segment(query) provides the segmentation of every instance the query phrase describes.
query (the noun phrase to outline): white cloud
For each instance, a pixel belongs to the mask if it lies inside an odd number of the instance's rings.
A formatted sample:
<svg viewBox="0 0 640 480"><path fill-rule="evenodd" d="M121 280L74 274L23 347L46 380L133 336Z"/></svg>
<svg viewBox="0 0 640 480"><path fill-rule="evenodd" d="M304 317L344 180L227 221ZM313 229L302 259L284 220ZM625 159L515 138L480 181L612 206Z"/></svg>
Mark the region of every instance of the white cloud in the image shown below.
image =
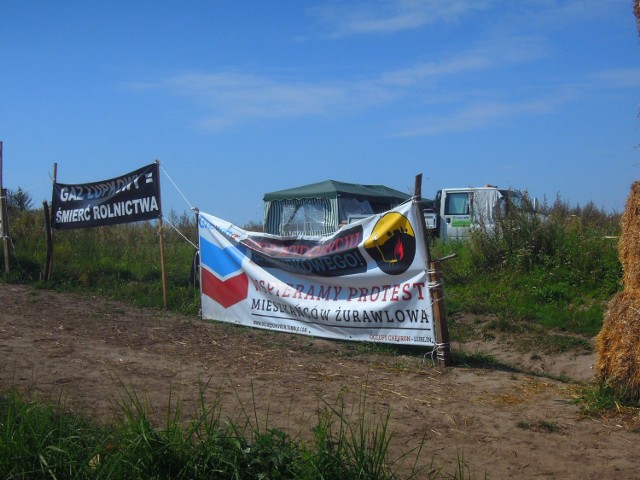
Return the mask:
<svg viewBox="0 0 640 480"><path fill-rule="evenodd" d="M599 72L593 74L594 83L596 87L605 88L636 88L640 87L640 68L629 68L627 69L612 69Z"/></svg>
<svg viewBox="0 0 640 480"><path fill-rule="evenodd" d="M460 60L467 57L463 55L457 59L437 66L425 65L406 70L386 73L367 81L320 83L285 80L231 72L208 74L189 73L143 86L147 88L163 89L171 94L189 98L203 113L196 122L199 127L211 131L221 130L258 119L290 119L314 116L331 116L358 115L382 107L392 109L398 107L400 116L403 111L398 105L404 102L414 107L421 105L426 114L417 127L406 128L399 134L407 136L430 135L458 130L464 131L483 127L501 119L528 113L547 113L562 103L569 101L585 90L586 86L574 87L553 97L550 93L546 101L516 100L527 95L517 91L501 92L496 86L485 90L479 87L467 88L462 84L458 92L438 86L425 86L419 81L426 76L438 77L435 83L447 84L447 79L469 70L493 67L489 61ZM515 99L511 101L489 102L483 99L496 96ZM427 112L436 109L440 111L457 111L440 115ZM548 87L559 92L563 87ZM434 98L425 103L424 98Z"/></svg>
<svg viewBox="0 0 640 480"><path fill-rule="evenodd" d="M552 97L548 98L518 102L479 102L473 103L463 109L454 112L428 116L413 121L413 125L399 132L396 136L428 136L454 132L470 131L488 127L498 122L524 114L544 114L553 112L561 103L568 100L568 97Z"/></svg>
<svg viewBox="0 0 640 480"><path fill-rule="evenodd" d="M437 22L454 20L473 12L485 9L496 1L482 0L381 0L372 2L346 3L339 4L331 3L308 8L308 14L329 27L330 37L340 37L363 34L384 34L413 29Z"/></svg>
<svg viewBox="0 0 640 480"><path fill-rule="evenodd" d="M318 84L296 81L282 81L277 79L233 72L212 73L192 73L175 76L148 86L165 89L174 94L190 98L199 106L208 111L198 123L202 128L213 130L221 129L248 120L270 118L274 119L325 114L329 108L342 104L345 100L346 91L344 87L328 84Z"/></svg>
<svg viewBox="0 0 640 480"><path fill-rule="evenodd" d="M529 0L518 2L523 9L517 9L522 21L520 25L527 25L531 28L540 29L556 28L566 25L601 17L620 5L620 0ZM632 13L631 2L629 2L629 17L632 18Z"/></svg>
<svg viewBox="0 0 640 480"><path fill-rule="evenodd" d="M402 99L414 104L426 97L445 99L450 98L459 98L461 94L448 85L448 81L472 72L489 71L496 68L523 62L544 54L546 48L540 39L530 37L515 37L501 41L481 42L440 61L429 61L418 63L406 68L385 72L367 79L347 79L319 82L304 80L289 75L278 77L228 71L213 73L187 73L174 76L145 86L163 89L171 94L188 98L204 113L196 124L211 131L227 128L239 123L260 119L285 119L324 115L356 115L366 110L384 105L393 107L397 100ZM477 91L477 86L464 88L464 97L469 97L471 91ZM449 86L450 90L445 90L443 85Z"/></svg>
<svg viewBox="0 0 640 480"><path fill-rule="evenodd" d="M493 28L509 28L513 31L547 29L598 17L619 5L620 0L521 0L517 1L509 0L379 0L375 1L346 2L342 3L331 2L309 8L306 12L309 16L325 26L328 31L327 38L338 38L356 35L375 34L388 34L415 29L438 23L458 21L491 10L491 14L494 18Z"/></svg>
<svg viewBox="0 0 640 480"><path fill-rule="evenodd" d="M485 70L528 61L547 55L548 48L544 39L537 37L523 37L505 37L499 40L481 42L471 47L466 51L451 55L447 58L439 62L431 61L416 64L411 67L381 74L379 80L381 84L387 85L408 86L429 79L445 78L465 73Z"/></svg>
<svg viewBox="0 0 640 480"><path fill-rule="evenodd" d="M483 40L468 45L464 51L452 52L446 48L422 60L417 60L405 67L381 72L368 78L343 78L330 81L314 81L299 75L264 75L230 71L213 73L201 72L182 74L144 85L188 98L202 113L195 123L201 128L214 131L261 119L292 119L316 116L358 116L381 107L387 108L389 121L403 122L397 118L413 115L422 110L423 118L401 131L400 135L433 135L446 132L477 129L520 115L549 113L563 104L585 96L595 89L637 87L640 83L640 69L613 69L592 74L583 73L574 78L554 78L554 83L546 83L544 66L536 70L536 77L527 77L528 63L551 56L553 47L542 33L528 34L524 29L516 35L494 32ZM350 4L332 3L313 9L314 13L335 24L342 34L391 31L459 17L481 9L492 7L510 9L512 4L498 1L383 0L374 2ZM539 8L542 16L566 19L580 11L578 1L559 2L551 0L523 0L523 13ZM528 20L525 13L517 21L520 26ZM593 6L592 0L585 0L584 9ZM511 73L521 81L509 81ZM520 70L509 70L517 65Z"/></svg>

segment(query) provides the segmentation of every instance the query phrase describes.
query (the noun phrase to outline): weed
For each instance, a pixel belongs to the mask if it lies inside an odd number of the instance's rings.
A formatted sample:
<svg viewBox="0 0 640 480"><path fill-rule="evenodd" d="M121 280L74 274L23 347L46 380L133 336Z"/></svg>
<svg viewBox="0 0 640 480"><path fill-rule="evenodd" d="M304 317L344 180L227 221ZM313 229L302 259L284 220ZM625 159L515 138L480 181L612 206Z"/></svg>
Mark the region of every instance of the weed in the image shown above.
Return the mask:
<svg viewBox="0 0 640 480"><path fill-rule="evenodd" d="M562 428L554 422L543 420L539 420L532 423L523 421L517 423L518 428L525 430L529 430L537 432L552 433L556 433L561 432Z"/></svg>
<svg viewBox="0 0 640 480"><path fill-rule="evenodd" d="M468 352L456 350L452 352L452 363L455 365L481 367L500 365L497 359L491 355L481 352L470 353Z"/></svg>
<svg viewBox="0 0 640 480"><path fill-rule="evenodd" d="M579 388L576 393L574 401L580 408L582 414L586 416L594 416L604 414L611 412L621 412L625 410L633 409L637 412L640 408L640 403L637 398L630 396L626 390L622 388L617 388L597 381L595 384L586 385Z"/></svg>

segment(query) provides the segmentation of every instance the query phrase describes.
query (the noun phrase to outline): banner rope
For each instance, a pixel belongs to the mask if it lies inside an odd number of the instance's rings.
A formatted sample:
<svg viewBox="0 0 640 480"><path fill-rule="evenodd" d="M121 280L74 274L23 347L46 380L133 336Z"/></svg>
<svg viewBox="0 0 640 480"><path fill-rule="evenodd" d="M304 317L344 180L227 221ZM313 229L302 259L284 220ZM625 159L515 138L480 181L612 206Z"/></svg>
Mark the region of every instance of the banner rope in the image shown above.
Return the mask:
<svg viewBox="0 0 640 480"><path fill-rule="evenodd" d="M434 343L434 347L430 352L426 352L423 356L423 365L426 361L428 355L429 356L434 367L436 363L435 357L440 361L444 360L445 351L450 349L450 343Z"/></svg>
<svg viewBox="0 0 640 480"><path fill-rule="evenodd" d="M431 360L433 366L435 366L435 362L434 357L436 351L436 347L435 344L433 348L430 352L426 352L423 356L422 364L423 363L424 365L426 362L427 356L430 356Z"/></svg>
<svg viewBox="0 0 640 480"><path fill-rule="evenodd" d="M185 240L192 246L197 250L198 250L198 246L197 246L192 242L175 226L166 218L163 215L163 218L164 222L168 224Z"/></svg>
<svg viewBox="0 0 640 480"><path fill-rule="evenodd" d="M159 166L162 171L182 197L189 206L191 210L197 212L198 209L192 205L177 185L173 180L161 163ZM192 242L174 225L163 215L163 220L167 223L185 240L192 246L198 251L198 247Z"/></svg>
<svg viewBox="0 0 640 480"><path fill-rule="evenodd" d="M192 210L194 209L193 205L192 205L183 193L178 187L171 177L169 175L165 169L160 164L160 168L173 185L183 198L190 208Z"/></svg>
<svg viewBox="0 0 640 480"><path fill-rule="evenodd" d="M10 253L16 261L17 263L19 268L21 268L20 264L19 259L15 253L15 245L11 236L9 235L0 235L0 240L3 240L8 239L10 246Z"/></svg>
<svg viewBox="0 0 640 480"><path fill-rule="evenodd" d="M447 351L451 348L449 343L436 343L435 346L436 347L434 351L435 351L439 362L442 362L445 358L445 351Z"/></svg>

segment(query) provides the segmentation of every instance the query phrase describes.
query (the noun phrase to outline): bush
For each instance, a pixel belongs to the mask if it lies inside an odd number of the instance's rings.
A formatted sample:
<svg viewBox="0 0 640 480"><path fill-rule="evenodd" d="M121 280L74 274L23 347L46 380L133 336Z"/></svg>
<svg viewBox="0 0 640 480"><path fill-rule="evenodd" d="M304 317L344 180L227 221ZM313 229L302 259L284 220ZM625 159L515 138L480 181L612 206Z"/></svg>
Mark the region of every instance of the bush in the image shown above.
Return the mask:
<svg viewBox="0 0 640 480"><path fill-rule="evenodd" d="M619 215L605 213L590 203L584 208L572 208L558 199L551 208L544 206L541 212L534 213L528 208L504 212L493 229L479 228L473 231L468 241L436 243L432 249L435 258L455 253L456 258L445 263L443 267L446 286L447 308L450 314L468 313L500 315L513 321L525 320L551 328L589 335L596 335L602 325L603 312L608 299L621 288L622 271L618 255L616 235L620 232Z"/></svg>

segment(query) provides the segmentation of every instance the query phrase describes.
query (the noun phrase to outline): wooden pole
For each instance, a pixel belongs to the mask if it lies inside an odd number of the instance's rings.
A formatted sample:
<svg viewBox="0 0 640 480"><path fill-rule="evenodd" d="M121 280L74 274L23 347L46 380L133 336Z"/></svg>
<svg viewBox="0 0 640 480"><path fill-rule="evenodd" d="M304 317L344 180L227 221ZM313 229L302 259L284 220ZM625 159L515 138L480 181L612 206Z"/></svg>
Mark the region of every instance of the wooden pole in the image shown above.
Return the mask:
<svg viewBox="0 0 640 480"><path fill-rule="evenodd" d="M419 224L425 244L429 264L425 266L429 273L429 288L431 300L433 307L434 324L435 332L436 352L440 366L445 367L451 365L450 345L449 334L446 319L444 300L444 288L442 280L441 267L440 261L436 260L431 260L430 248L428 238L428 233L424 217L421 194L422 178L422 174L418 174L415 179L413 202L416 209L419 220Z"/></svg>
<svg viewBox="0 0 640 480"><path fill-rule="evenodd" d="M3 142L0 140L0 228L0 237L2 238L4 259L4 266L5 274L10 273L10 255L9 232L8 220L7 197L7 191L3 186Z"/></svg>
<svg viewBox="0 0 640 480"><path fill-rule="evenodd" d="M167 293L166 278L165 256L164 245L164 230L163 226L162 215L158 216L158 222L160 245L160 250L161 268L162 280L163 300L164 308L167 309L168 305Z"/></svg>
<svg viewBox="0 0 640 480"><path fill-rule="evenodd" d="M48 203L45 200L43 203L43 209L45 226L46 246L46 255L44 273L44 281L48 281L50 279L51 271L51 267L53 252L53 243L51 223L50 216L50 211Z"/></svg>
<svg viewBox="0 0 640 480"><path fill-rule="evenodd" d="M8 190L4 188L0 187L0 238L2 238L4 263L4 270L6 274L10 273L10 250L8 216L8 210L7 206L8 200Z"/></svg>
<svg viewBox="0 0 640 480"><path fill-rule="evenodd" d="M160 248L161 270L162 284L163 296L163 300L164 308L167 309L168 307L167 289L166 274L166 268L164 244L164 232L162 216L162 206L161 198L159 198L160 212L158 219L159 239ZM160 164L159 159L155 161L158 166L157 172L158 192L159 196L161 196L160 181Z"/></svg>
<svg viewBox="0 0 640 480"><path fill-rule="evenodd" d="M54 252L54 242L55 238L54 231L52 227L51 216L53 213L46 204L44 201L43 205L45 210L45 233L47 241L47 249L45 267L44 280L47 281L51 278ZM55 185L57 182L57 172L58 166L57 162L54 162L53 171L53 176L52 195L55 194Z"/></svg>
<svg viewBox="0 0 640 480"><path fill-rule="evenodd" d="M434 319L434 324L436 332L436 352L440 366L445 367L449 366L451 362L450 341L448 328L446 320L446 314L444 300L444 291L443 280L440 261L435 260L430 262L430 269L429 273L431 298L433 303Z"/></svg>
<svg viewBox="0 0 640 480"><path fill-rule="evenodd" d="M2 238L4 259L4 266L5 274L10 273L10 250L8 216L7 200L8 190L0 187L0 237Z"/></svg>

